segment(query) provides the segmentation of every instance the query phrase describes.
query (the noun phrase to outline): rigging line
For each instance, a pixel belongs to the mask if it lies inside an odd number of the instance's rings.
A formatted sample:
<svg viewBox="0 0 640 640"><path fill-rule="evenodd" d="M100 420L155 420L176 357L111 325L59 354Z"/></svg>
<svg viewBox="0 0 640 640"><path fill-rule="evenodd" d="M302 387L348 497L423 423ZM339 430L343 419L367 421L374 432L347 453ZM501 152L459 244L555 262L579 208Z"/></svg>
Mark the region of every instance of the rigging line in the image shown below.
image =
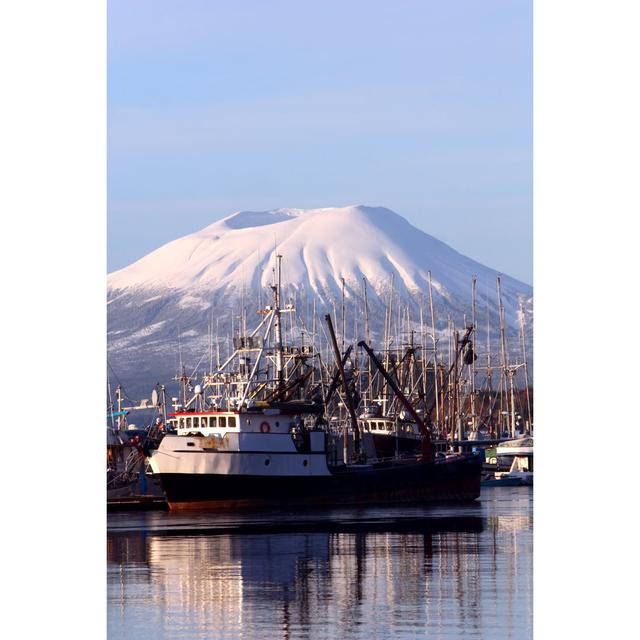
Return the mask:
<svg viewBox="0 0 640 640"><path fill-rule="evenodd" d="M197 370L205 356L206 354L207 356L206 351L200 358L200 359L197 364L192 373L189 377L190 379L193 378Z"/></svg>
<svg viewBox="0 0 640 640"><path fill-rule="evenodd" d="M110 364L108 360L107 359L107 364L112 373L116 379L116 381L121 388L124 397L131 403L135 404L137 402L134 400L126 393L125 388L112 366Z"/></svg>
<svg viewBox="0 0 640 640"><path fill-rule="evenodd" d="M111 426L112 430L115 430L114 411L114 406L111 391L111 385L112 384L108 383L108 390L109 406L109 410L111 421Z"/></svg>
<svg viewBox="0 0 640 640"><path fill-rule="evenodd" d="M299 321L302 331L306 332L307 336L310 337L310 343L314 353L319 353L320 351L316 346L316 335L313 331L309 329L308 325L307 325L302 317L297 321ZM323 327L322 323L320 326Z"/></svg>

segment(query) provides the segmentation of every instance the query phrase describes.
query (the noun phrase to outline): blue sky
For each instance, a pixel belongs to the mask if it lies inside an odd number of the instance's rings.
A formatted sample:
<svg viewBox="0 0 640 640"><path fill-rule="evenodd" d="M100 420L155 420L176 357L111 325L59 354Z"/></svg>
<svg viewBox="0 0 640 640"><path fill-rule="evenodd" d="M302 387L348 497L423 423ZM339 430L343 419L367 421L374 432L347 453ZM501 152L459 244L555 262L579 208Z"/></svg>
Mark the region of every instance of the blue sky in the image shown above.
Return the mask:
<svg viewBox="0 0 640 640"><path fill-rule="evenodd" d="M530 0L380 1L293 1L109 0L108 11L108 270L121 268L168 241L197 230L236 210L364 204L390 207L415 225L482 263L531 284L532 280L532 21Z"/></svg>

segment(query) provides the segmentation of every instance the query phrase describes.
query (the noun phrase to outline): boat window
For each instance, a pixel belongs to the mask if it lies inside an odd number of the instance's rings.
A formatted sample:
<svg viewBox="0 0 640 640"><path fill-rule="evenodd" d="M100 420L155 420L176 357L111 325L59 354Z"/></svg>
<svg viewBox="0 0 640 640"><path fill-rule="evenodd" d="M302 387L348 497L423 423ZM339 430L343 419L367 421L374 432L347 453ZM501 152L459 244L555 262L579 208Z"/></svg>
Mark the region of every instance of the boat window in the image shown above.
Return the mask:
<svg viewBox="0 0 640 640"><path fill-rule="evenodd" d="M199 428L200 424L200 422L199 417L194 417L193 420L193 427L195 428Z"/></svg>
<svg viewBox="0 0 640 640"><path fill-rule="evenodd" d="M390 423L387 423L386 428L387 431L392 431L392 423L388 422Z"/></svg>
<svg viewBox="0 0 640 640"><path fill-rule="evenodd" d="M186 428L191 428L191 417L187 417L189 418L186 418Z"/></svg>
<svg viewBox="0 0 640 640"><path fill-rule="evenodd" d="M217 426L217 417L215 416L210 416L209 419L209 426L212 428L216 428Z"/></svg>
<svg viewBox="0 0 640 640"><path fill-rule="evenodd" d="M218 419L218 426L221 428L226 428L227 424L226 425L227 420L225 416L219 416Z"/></svg>
<svg viewBox="0 0 640 640"><path fill-rule="evenodd" d="M236 420L235 416L230 416L228 419L228 424L229 428L235 428L236 426Z"/></svg>
<svg viewBox="0 0 640 640"><path fill-rule="evenodd" d="M201 428L207 428L209 425L209 418L206 416L201 416Z"/></svg>
<svg viewBox="0 0 640 640"><path fill-rule="evenodd" d="M184 428L184 418L179 418L179 428Z"/></svg>

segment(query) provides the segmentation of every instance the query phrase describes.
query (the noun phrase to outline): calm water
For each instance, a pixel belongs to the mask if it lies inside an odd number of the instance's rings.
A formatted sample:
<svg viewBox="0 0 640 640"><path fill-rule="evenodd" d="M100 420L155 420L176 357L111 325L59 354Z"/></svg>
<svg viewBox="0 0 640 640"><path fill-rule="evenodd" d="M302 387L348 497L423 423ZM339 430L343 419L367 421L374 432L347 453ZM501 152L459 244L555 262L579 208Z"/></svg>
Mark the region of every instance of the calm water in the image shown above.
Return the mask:
<svg viewBox="0 0 640 640"><path fill-rule="evenodd" d="M531 639L532 633L532 492L531 488L486 488L477 504L449 507L341 510L270 515L221 516L159 512L110 514L108 521L108 638L113 639L216 638L434 638ZM287 533L289 523L296 529Z"/></svg>

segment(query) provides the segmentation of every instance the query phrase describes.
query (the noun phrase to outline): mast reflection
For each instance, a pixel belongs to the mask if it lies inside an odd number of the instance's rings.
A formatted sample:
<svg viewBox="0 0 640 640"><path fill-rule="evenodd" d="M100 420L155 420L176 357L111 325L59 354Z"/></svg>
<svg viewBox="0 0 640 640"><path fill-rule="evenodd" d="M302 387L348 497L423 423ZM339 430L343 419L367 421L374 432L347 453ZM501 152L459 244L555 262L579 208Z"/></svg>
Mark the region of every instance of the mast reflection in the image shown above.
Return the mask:
<svg viewBox="0 0 640 640"><path fill-rule="evenodd" d="M488 599L495 610L510 603L496 601L495 576L488 575L496 553L495 546L509 544L502 534L512 535L520 529L531 529L528 517L487 519L473 516L429 525L419 532L365 532L167 536L161 535L123 534L108 536L110 600L120 603L120 623L126 624L132 605L143 594L154 611L153 626L162 635L180 638L186 633L231 637L271 630L281 637L291 637L320 623L332 631L326 635L343 635L360 626L379 635L403 631L413 634L421 630L445 628L455 618L464 630L482 629Z"/></svg>

